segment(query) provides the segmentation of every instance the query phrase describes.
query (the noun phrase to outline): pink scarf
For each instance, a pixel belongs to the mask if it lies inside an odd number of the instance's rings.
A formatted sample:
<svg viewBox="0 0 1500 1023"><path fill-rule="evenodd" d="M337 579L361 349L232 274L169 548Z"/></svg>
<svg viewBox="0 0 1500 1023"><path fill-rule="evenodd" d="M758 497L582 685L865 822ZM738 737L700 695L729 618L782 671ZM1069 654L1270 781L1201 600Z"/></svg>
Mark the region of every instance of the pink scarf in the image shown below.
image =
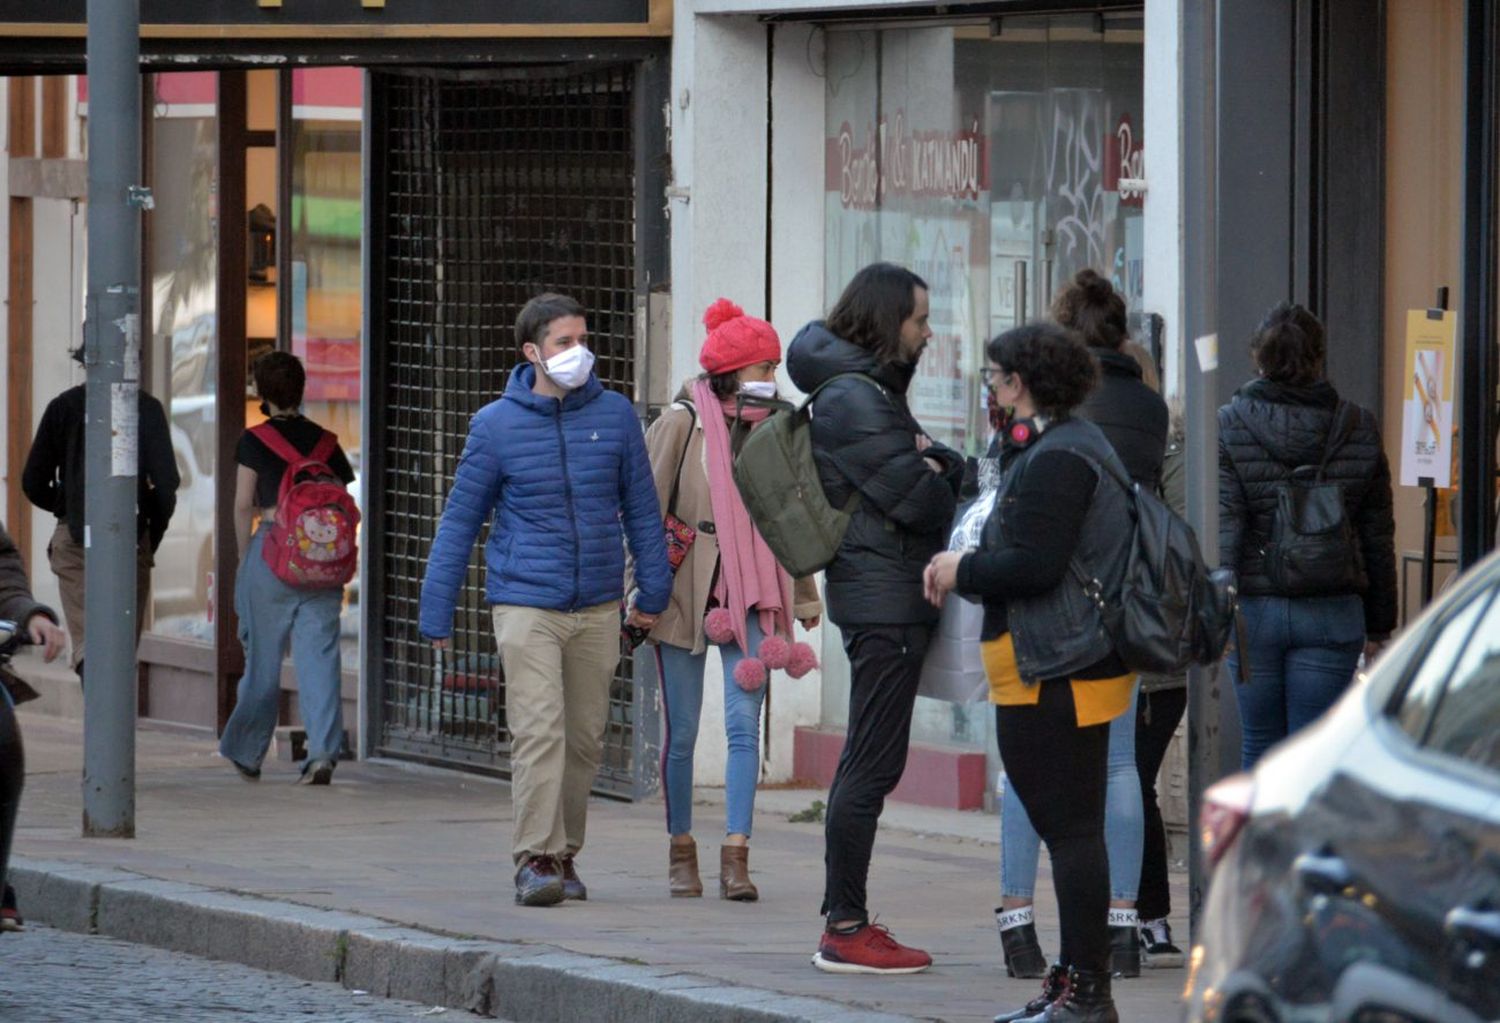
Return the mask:
<svg viewBox="0 0 1500 1023"><path fill-rule="evenodd" d="M710 496L720 554L720 572L713 596L730 612L735 640L748 657L757 653L749 649L746 626L749 609L757 609L763 634L791 638L792 582L754 526L733 481L731 447L727 420L735 416L735 399L718 400L706 379L695 381L693 395L703 428ZM770 410L746 405L740 418L752 424L764 420ZM714 408L723 408L725 415L711 414Z"/></svg>

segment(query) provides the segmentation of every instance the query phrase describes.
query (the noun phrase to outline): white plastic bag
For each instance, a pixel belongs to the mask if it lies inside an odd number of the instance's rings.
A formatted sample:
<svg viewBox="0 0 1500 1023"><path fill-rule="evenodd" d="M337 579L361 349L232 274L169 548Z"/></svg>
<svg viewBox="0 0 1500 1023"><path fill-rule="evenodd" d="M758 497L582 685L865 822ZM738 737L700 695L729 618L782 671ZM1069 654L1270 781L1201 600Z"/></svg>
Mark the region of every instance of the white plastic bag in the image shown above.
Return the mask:
<svg viewBox="0 0 1500 1023"><path fill-rule="evenodd" d="M980 646L984 615L983 606L950 592L944 601L940 620L924 660L917 695L958 703L971 703L987 698L988 683L981 656ZM961 551L978 546L984 525L993 509L998 488L989 487L961 513L950 536L949 551Z"/></svg>

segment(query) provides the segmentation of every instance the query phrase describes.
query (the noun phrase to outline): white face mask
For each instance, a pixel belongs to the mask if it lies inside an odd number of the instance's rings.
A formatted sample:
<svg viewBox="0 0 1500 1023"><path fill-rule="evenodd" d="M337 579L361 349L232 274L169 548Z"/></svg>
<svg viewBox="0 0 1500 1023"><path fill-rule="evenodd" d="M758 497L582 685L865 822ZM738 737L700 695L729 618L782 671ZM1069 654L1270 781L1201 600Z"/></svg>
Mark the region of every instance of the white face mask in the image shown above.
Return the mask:
<svg viewBox="0 0 1500 1023"><path fill-rule="evenodd" d="M546 375L556 384L566 390L574 390L587 382L595 362L593 353L585 345L575 345L552 357L545 362Z"/></svg>
<svg viewBox="0 0 1500 1023"><path fill-rule="evenodd" d="M760 399L772 399L776 397L777 387L775 381L750 381L741 383L740 392L747 396Z"/></svg>

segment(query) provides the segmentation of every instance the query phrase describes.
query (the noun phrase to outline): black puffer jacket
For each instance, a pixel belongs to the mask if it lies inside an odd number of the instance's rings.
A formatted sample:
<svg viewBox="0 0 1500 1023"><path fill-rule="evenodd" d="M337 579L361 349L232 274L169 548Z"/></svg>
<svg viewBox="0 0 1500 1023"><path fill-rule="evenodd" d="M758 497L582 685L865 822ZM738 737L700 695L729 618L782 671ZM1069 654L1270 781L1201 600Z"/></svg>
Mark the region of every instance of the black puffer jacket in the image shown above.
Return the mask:
<svg viewBox="0 0 1500 1023"><path fill-rule="evenodd" d="M1162 397L1144 382L1140 364L1127 353L1092 348L1100 369L1100 380L1095 389L1074 413L1077 417L1090 420L1100 427L1133 480L1154 491L1159 486L1169 424L1168 410Z"/></svg>
<svg viewBox="0 0 1500 1023"><path fill-rule="evenodd" d="M1339 397L1327 381L1302 389L1259 380L1246 384L1218 414L1220 465L1220 564L1237 568L1242 595L1275 595L1276 591L1264 574L1262 550L1270 537L1279 484L1298 466L1320 463ZM1389 635L1395 627L1397 607L1391 481L1377 420L1369 411L1359 407L1354 427L1328 463L1326 479L1342 484L1348 518L1356 531L1363 570L1363 595L1367 635L1378 639Z"/></svg>
<svg viewBox="0 0 1500 1023"><path fill-rule="evenodd" d="M923 432L905 401L913 367L878 363L870 352L829 333L820 321L805 326L787 350L787 370L795 385L807 394L838 373L863 373L880 382L881 389L853 376L830 384L815 400L811 436L821 482L832 505L842 507L857 487L862 496L834 561L826 571L826 604L829 618L840 627L936 622L939 613L922 596L922 573L931 557L946 546L956 506L956 496L963 472L963 458L938 443L919 453L915 436ZM944 474L935 473L923 456L944 464Z"/></svg>

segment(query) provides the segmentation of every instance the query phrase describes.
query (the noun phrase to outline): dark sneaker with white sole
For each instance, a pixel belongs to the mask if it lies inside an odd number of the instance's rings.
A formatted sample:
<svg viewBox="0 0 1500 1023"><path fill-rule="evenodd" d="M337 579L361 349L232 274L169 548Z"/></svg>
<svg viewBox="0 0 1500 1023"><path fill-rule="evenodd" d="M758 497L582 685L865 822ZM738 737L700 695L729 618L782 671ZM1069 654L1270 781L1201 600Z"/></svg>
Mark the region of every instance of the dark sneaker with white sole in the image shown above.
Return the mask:
<svg viewBox="0 0 1500 1023"><path fill-rule="evenodd" d="M299 784L312 785L329 785L334 771L334 764L331 760L321 759L308 762L298 780Z"/></svg>
<svg viewBox="0 0 1500 1023"><path fill-rule="evenodd" d="M1180 968L1184 965L1185 957L1183 951L1173 942L1169 923L1165 918L1151 921L1143 921L1140 925L1139 930L1142 965L1147 969L1170 968Z"/></svg>

